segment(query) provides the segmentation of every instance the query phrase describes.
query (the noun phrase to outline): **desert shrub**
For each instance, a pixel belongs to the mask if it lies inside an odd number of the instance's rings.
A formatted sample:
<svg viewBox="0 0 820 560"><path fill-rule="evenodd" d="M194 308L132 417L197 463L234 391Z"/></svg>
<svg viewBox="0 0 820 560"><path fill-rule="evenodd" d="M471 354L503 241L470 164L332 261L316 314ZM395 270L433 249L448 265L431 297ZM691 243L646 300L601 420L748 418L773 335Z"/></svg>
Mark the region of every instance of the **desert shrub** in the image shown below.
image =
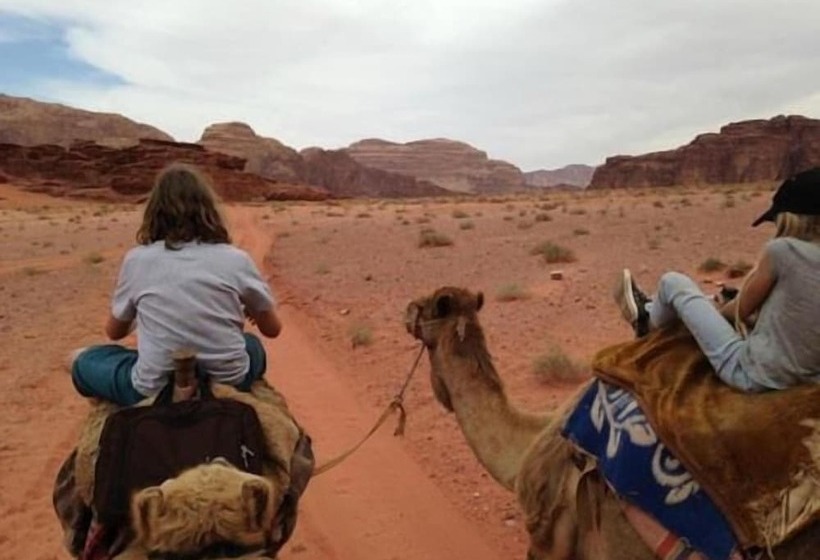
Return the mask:
<svg viewBox="0 0 820 560"><path fill-rule="evenodd" d="M87 254L84 260L88 264L95 265L100 263L104 261L105 257L101 254L97 252L94 252Z"/></svg>
<svg viewBox="0 0 820 560"><path fill-rule="evenodd" d="M372 216L370 213L366 212L361 212L356 215L356 218L371 218Z"/></svg>
<svg viewBox="0 0 820 560"><path fill-rule="evenodd" d="M588 229L582 228L577 228L573 230L573 234L576 236L582 236L587 235L590 233Z"/></svg>
<svg viewBox="0 0 820 560"><path fill-rule="evenodd" d="M586 374L585 367L572 359L558 347L553 347L550 351L536 357L533 362L533 371L538 380L544 383L567 382L576 382L582 379Z"/></svg>
<svg viewBox="0 0 820 560"><path fill-rule="evenodd" d="M420 231L420 235L418 245L421 248L428 248L448 246L453 245L453 241L447 236L432 229L427 228Z"/></svg>
<svg viewBox="0 0 820 560"><path fill-rule="evenodd" d="M371 328L366 325L357 324L352 326L349 330L352 348L356 348L360 346L370 346L373 341L373 333Z"/></svg>
<svg viewBox="0 0 820 560"><path fill-rule="evenodd" d="M502 285L496 292L496 300L502 302L508 302L529 299L530 295L527 291L518 284L514 283Z"/></svg>
<svg viewBox="0 0 820 560"><path fill-rule="evenodd" d="M518 229L522 230L526 230L531 228L533 224L533 222L527 221L522 221L517 224Z"/></svg>
<svg viewBox="0 0 820 560"><path fill-rule="evenodd" d="M724 200L722 204L723 209L724 208L731 208L735 207L735 200L733 197L727 196Z"/></svg>
<svg viewBox="0 0 820 560"><path fill-rule="evenodd" d="M587 210L583 208L577 208L570 211L570 215L583 215L587 214Z"/></svg>
<svg viewBox="0 0 820 560"><path fill-rule="evenodd" d="M315 273L319 275L325 275L329 273L330 273L330 269L326 264L322 263L316 266Z"/></svg>
<svg viewBox="0 0 820 560"><path fill-rule="evenodd" d="M661 245L660 240L657 238L650 238L648 241L648 248L651 250L656 250L660 249Z"/></svg>
<svg viewBox="0 0 820 560"><path fill-rule="evenodd" d="M552 220L552 219L549 214L548 214L544 212L540 212L542 213L537 213L534 217L534 221L537 222L548 222Z"/></svg>
<svg viewBox="0 0 820 560"><path fill-rule="evenodd" d="M572 250L563 246L556 244L551 241L545 241L530 250L530 254L535 255L541 255L546 263L569 263L578 260Z"/></svg>
<svg viewBox="0 0 820 560"><path fill-rule="evenodd" d="M726 268L726 264L721 259L714 257L708 257L699 265L698 270L702 272L714 272L722 270Z"/></svg>
<svg viewBox="0 0 820 560"><path fill-rule="evenodd" d="M455 209L451 214L453 218L458 219L464 219L469 217L468 213L462 210L458 209Z"/></svg>
<svg viewBox="0 0 820 560"><path fill-rule="evenodd" d="M664 204L662 201L658 200L657 200L653 202L653 207L662 209L663 207L664 209Z"/></svg>
<svg viewBox="0 0 820 560"><path fill-rule="evenodd" d="M475 227L473 222L471 221L466 221L461 223L459 227L460 227L461 230L471 230Z"/></svg>

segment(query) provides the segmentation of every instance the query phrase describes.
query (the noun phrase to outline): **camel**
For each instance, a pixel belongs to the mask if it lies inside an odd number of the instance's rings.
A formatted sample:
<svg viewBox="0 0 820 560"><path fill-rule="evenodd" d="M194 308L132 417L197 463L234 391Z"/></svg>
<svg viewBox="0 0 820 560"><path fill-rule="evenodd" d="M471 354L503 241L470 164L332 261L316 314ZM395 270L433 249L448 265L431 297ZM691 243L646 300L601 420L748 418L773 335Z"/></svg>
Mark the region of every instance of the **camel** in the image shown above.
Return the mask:
<svg viewBox="0 0 820 560"><path fill-rule="evenodd" d="M576 450L561 434L561 420L577 399L571 398L553 414L536 414L520 410L508 400L503 383L493 364L478 317L484 295L459 288L443 287L429 296L409 302L405 319L407 331L426 345L431 365L431 383L435 397L444 408L453 413L473 453L495 481L516 494L530 538L527 560L652 560L655 556L626 518L618 498L601 478L593 461ZM820 547L820 526L815 523L790 540L775 547L771 552L775 560L807 560L815 558Z"/></svg>
<svg viewBox="0 0 820 560"><path fill-rule="evenodd" d="M313 471L313 458L309 438L302 431L289 411L284 398L263 379L254 383L250 393L243 393L227 385L212 384L215 398L235 399L253 407L260 421L267 446L262 476L245 473L220 457L187 470L157 486L142 489L131 497L131 527L124 548L112 560L146 560L157 557L218 558L275 558L275 551L288 540L296 523L296 504ZM73 556L79 556L84 548L91 522L96 458L101 434L106 418L118 409L114 405L100 401L93 403L82 429L77 446L61 468L54 486L54 506L63 529L66 547ZM137 406L148 406L153 400L148 399Z"/></svg>

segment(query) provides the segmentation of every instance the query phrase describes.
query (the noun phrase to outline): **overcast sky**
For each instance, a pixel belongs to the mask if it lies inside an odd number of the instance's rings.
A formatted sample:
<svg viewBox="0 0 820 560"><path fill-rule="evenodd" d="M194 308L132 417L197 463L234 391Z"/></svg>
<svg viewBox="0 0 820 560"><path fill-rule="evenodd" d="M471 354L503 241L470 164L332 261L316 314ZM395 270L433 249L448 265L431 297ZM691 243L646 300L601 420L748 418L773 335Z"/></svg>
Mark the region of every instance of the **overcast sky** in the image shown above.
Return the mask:
<svg viewBox="0 0 820 560"><path fill-rule="evenodd" d="M731 121L794 113L820 118L820 0L221 0L0 0L0 91L94 110L113 111L160 128L182 141L197 140L205 126L217 121L242 120L259 132L297 148L315 145L337 149L362 138L377 137L401 142L441 136L464 141L527 170L558 167L573 163L600 164L606 156L673 148Z"/></svg>

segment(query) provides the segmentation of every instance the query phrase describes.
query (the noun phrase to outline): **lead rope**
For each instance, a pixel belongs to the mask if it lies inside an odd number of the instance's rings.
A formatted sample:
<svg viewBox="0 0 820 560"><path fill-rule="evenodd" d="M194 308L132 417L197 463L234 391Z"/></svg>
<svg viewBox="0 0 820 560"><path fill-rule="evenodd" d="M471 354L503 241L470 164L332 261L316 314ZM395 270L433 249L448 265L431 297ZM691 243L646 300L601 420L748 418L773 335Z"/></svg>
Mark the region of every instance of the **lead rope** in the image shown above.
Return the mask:
<svg viewBox="0 0 820 560"><path fill-rule="evenodd" d="M404 394L409 385L411 379L415 372L426 347L422 344L419 352L401 388L379 417L375 424L366 434L363 438L350 448L339 455L331 459L314 469L312 476L315 477L333 468L342 462L362 446L384 423L395 410L399 410L399 417L397 426L394 432L394 436L403 435L406 423L406 412L403 405Z"/></svg>

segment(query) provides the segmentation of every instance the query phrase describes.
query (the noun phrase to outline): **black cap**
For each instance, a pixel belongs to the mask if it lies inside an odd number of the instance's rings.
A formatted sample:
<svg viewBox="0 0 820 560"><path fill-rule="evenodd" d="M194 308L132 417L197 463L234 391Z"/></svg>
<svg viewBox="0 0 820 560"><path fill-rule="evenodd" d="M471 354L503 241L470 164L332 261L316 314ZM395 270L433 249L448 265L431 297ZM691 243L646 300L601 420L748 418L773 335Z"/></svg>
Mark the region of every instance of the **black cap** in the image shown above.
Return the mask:
<svg viewBox="0 0 820 560"><path fill-rule="evenodd" d="M783 182L774 194L771 207L753 222L752 226L754 227L765 221L775 221L778 213L785 212L807 215L820 215L820 167L816 167L797 174Z"/></svg>

